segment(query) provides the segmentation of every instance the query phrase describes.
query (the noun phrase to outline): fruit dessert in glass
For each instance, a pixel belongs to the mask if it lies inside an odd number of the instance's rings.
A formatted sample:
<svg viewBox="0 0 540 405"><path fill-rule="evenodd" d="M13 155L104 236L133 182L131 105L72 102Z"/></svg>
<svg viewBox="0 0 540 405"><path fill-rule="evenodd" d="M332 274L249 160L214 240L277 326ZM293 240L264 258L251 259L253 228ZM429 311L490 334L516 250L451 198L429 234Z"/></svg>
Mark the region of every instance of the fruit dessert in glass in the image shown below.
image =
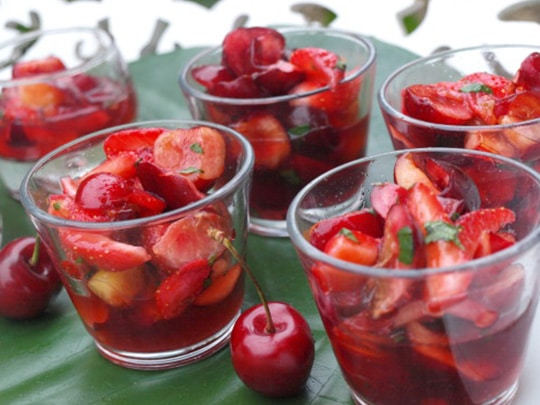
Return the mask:
<svg viewBox="0 0 540 405"><path fill-rule="evenodd" d="M375 74L375 50L369 40L358 35L335 30L306 27L275 30L263 27L237 28L227 35L220 46L204 52L188 63L181 73L179 83L194 118L226 125L242 133L251 143L255 152L255 164L250 201L250 229L257 234L272 236L287 236L285 217L291 200L302 187L318 175L340 164L361 157L365 153Z"/></svg>
<svg viewBox="0 0 540 405"><path fill-rule="evenodd" d="M520 160L540 170L540 47L523 45L494 45L468 48L437 53L410 63L395 71L383 84L378 95L379 104L394 146L398 149L433 146L440 147L457 147L491 152Z"/></svg>
<svg viewBox="0 0 540 405"><path fill-rule="evenodd" d="M253 165L253 154L250 144L237 133L227 128L197 121L151 121L106 129L62 146L38 161L25 178L21 190L21 202L33 222L59 273L78 314L104 357L124 367L139 369L166 369L193 362L212 354L228 343L231 329L240 311L244 293L243 274L239 265L221 244L208 236L209 229L216 229L231 239L237 250L243 254L247 235L247 189Z"/></svg>
<svg viewBox="0 0 540 405"><path fill-rule="evenodd" d="M540 244L540 175L520 162L497 155L455 148L427 148L396 151L363 159L342 166L320 177L299 193L288 214L289 231L308 279L324 325L345 378L357 404L506 404L514 395L525 358L532 323L538 301Z"/></svg>
<svg viewBox="0 0 540 405"><path fill-rule="evenodd" d="M33 163L52 150L83 135L113 126L131 122L136 116L136 96L129 72L111 36L105 31L98 28L69 28L56 30L34 31L20 35L0 44L0 179L15 199L22 179Z"/></svg>

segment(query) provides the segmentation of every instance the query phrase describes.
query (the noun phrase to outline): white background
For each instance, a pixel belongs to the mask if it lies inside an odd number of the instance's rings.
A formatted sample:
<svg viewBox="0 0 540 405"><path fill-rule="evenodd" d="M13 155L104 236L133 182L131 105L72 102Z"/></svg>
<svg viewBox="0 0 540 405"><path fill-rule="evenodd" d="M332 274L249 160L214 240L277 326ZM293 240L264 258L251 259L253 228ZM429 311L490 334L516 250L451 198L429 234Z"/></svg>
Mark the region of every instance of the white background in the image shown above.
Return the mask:
<svg viewBox="0 0 540 405"><path fill-rule="evenodd" d="M0 42L17 33L5 27L6 21L15 21L25 24L30 24L29 10L40 11L42 28L52 28L70 26L95 26L99 20L109 18L109 28L127 61L138 60L142 48L148 43L158 18L169 23L161 38L158 53L170 52L177 46L186 47L218 44L233 25L236 18L243 13L248 16L247 25L306 24L301 15L290 10L291 5L301 2L297 0L222 0L210 10L191 2L178 0L83 0L69 3L63 0L0 0ZM397 13L411 5L414 0L320 0L315 2L333 10L338 16L331 27L351 30L395 44L424 56L441 46L449 46L455 48L490 43L517 43L540 44L540 25L532 22L502 22L496 18L501 11L519 0L431 0L426 19L417 31L408 36L404 34L398 22ZM515 405L540 405L540 320L537 319L527 361Z"/></svg>
<svg viewBox="0 0 540 405"><path fill-rule="evenodd" d="M290 10L292 4L302 3L302 0L222 0L209 10L192 2L179 0L82 0L71 2L63 0L0 0L0 41L16 34L5 27L5 22L12 20L26 24L30 23L29 10L41 11L41 23L43 28L79 25L95 25L102 19L109 18L109 29L116 39L127 61L138 59L141 48L146 45L154 30L156 20L161 19L169 23L162 37L158 51L162 53L173 50L176 43L183 47L218 44L240 14L245 14L249 17L247 25L291 24L305 24L301 15ZM502 22L496 18L501 11L519 0L431 0L426 19L419 29L410 35L404 35L396 15L400 11L410 6L415 0L310 0L332 9L339 17L332 23L332 27L353 30L401 46L422 55L428 54L441 45L460 47L488 43L540 43L540 25L532 22Z"/></svg>

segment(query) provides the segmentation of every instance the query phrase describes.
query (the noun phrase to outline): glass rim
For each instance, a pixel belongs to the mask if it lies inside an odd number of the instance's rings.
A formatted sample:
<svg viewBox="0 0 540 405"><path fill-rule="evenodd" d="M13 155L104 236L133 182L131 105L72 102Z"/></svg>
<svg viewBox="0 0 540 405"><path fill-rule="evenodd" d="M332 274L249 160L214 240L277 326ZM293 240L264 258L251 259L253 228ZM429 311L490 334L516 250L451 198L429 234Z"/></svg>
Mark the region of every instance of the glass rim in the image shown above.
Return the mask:
<svg viewBox="0 0 540 405"><path fill-rule="evenodd" d="M63 145L39 159L24 177L19 190L21 204L30 217L52 226L89 231L93 231L106 229L117 230L154 223L164 222L197 210L230 195L248 179L254 164L254 152L249 142L235 130L222 125L198 120L163 119L159 120L142 121L111 127L86 135ZM159 127L173 128L188 128L196 126L202 126L211 127L220 131L229 133L242 145L244 159L237 171L227 183L212 193L199 200L182 207L155 215L127 220L103 222L87 222L64 219L50 214L37 206L28 191L30 182L34 174L54 158L61 156L68 151L92 140L99 139L101 143L107 135L125 129Z"/></svg>
<svg viewBox="0 0 540 405"><path fill-rule="evenodd" d="M115 53L119 53L112 35L106 30L100 27L90 27L79 26L75 27L66 27L62 28L34 30L18 35L0 43L0 50L9 47L14 48L26 42L34 40L38 37L44 35L49 36L64 35L76 32L93 34L97 44L100 44L98 52L88 59L84 60L79 65L67 68L61 71L14 79L0 79L0 86L5 87L12 87L41 82L45 77L52 79L83 73L92 68L100 64L107 59L110 54Z"/></svg>
<svg viewBox="0 0 540 405"><path fill-rule="evenodd" d="M540 45L518 44L485 44L481 45L453 49L437 52L424 57L420 57L403 65L394 71L384 80L377 93L377 99L382 110L395 118L415 126L446 131L457 131L461 132L478 131L496 131L537 124L540 123L540 118L504 124L484 125L454 125L434 123L414 118L403 113L392 106L388 101L386 95L386 91L390 83L397 77L411 68L436 60L451 57L457 55L485 50L512 49L529 49L532 51L540 52Z"/></svg>
<svg viewBox="0 0 540 405"><path fill-rule="evenodd" d="M321 93L330 89L329 85L316 89L296 94L275 96L259 98L236 98L215 96L196 88L190 84L188 78L193 65L208 55L221 52L222 45L208 47L190 59L183 67L180 71L178 81L180 88L191 96L206 102L219 103L229 105L247 105L251 106L256 105L266 105L289 101ZM287 27L273 27L281 33L297 33L302 32L311 33L329 33L341 36L362 45L367 49L368 58L365 62L358 70L351 71L339 83L347 83L366 73L375 63L377 51L373 43L364 35L345 30L321 27Z"/></svg>
<svg viewBox="0 0 540 405"><path fill-rule="evenodd" d="M540 225L527 234L524 238L518 241L513 245L493 254L456 265L437 268L431 268L425 267L421 268L401 269L396 273L396 269L361 265L334 258L313 246L298 229L296 218L299 206L306 196L320 183L326 178L346 169L390 156L397 156L408 152L419 153L429 153L471 155L495 159L502 163L514 167L532 177L536 182L540 192L540 174L528 166L516 160L505 157L501 155L480 151L458 148L434 147L424 147L389 151L357 159L339 166L319 176L306 185L295 197L290 204L286 220L289 237L296 249L311 260L325 264L351 273L375 277L416 279L431 274L462 272L495 264L511 257L522 251L527 251L540 240Z"/></svg>

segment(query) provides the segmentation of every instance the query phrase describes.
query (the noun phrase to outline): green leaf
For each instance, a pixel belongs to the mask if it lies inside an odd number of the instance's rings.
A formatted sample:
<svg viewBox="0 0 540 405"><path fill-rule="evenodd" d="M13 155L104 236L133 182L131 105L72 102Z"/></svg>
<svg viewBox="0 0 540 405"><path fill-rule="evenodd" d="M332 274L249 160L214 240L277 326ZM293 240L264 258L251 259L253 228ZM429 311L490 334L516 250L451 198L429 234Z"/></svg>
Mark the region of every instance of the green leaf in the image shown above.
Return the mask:
<svg viewBox="0 0 540 405"><path fill-rule="evenodd" d="M182 1L187 1L195 3L203 6L209 9L210 9L216 4L220 1L218 0L184 0Z"/></svg>
<svg viewBox="0 0 540 405"><path fill-rule="evenodd" d="M198 154L204 154L204 151L202 147L199 143L194 143L190 145L190 150Z"/></svg>
<svg viewBox="0 0 540 405"><path fill-rule="evenodd" d="M458 236L461 229L459 226L456 226L444 221L432 221L426 223L425 226L427 233L425 240L426 243L429 243L437 241L449 241L455 243L459 247L463 249L463 246Z"/></svg>
<svg viewBox="0 0 540 405"><path fill-rule="evenodd" d="M291 6L291 11L296 12L303 15L304 18L308 24L317 23L321 24L323 27L327 27L337 18L337 14L331 10L325 7L312 3L298 3Z"/></svg>
<svg viewBox="0 0 540 405"><path fill-rule="evenodd" d="M413 4L405 9L404 9L397 14L398 20L401 24L403 29L406 34L409 34L416 30L423 21L426 15L428 6L429 0L415 0Z"/></svg>
<svg viewBox="0 0 540 405"><path fill-rule="evenodd" d="M482 93L491 94L493 93L492 89L488 86L484 84L480 83L469 83L460 88L460 92L467 93Z"/></svg>
<svg viewBox="0 0 540 405"><path fill-rule="evenodd" d="M399 245L399 253L398 260L403 263L408 265L412 263L414 255L414 241L413 234L412 230L410 226L403 226L397 233Z"/></svg>
<svg viewBox="0 0 540 405"><path fill-rule="evenodd" d="M340 234L344 236L348 239L356 243L360 242L359 241L352 231L347 228L341 228L339 232L339 234Z"/></svg>

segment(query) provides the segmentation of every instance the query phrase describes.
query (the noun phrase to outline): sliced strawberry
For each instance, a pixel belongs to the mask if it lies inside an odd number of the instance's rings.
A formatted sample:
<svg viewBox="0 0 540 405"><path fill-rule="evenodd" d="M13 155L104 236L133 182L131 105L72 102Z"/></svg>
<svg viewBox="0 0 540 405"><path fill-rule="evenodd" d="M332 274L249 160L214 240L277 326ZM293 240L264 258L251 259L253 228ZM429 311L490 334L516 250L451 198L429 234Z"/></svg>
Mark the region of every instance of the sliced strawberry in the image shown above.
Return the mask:
<svg viewBox="0 0 540 405"><path fill-rule="evenodd" d="M303 105L322 110L329 114L329 118L333 125L341 128L347 125L352 125L358 118L358 102L359 92L362 84L361 77L357 79L341 82L331 89L307 96L305 93L319 90L325 86L315 81L305 80L293 88L288 94L303 95L290 101L292 106L301 106ZM344 112L347 118L343 119Z"/></svg>
<svg viewBox="0 0 540 405"><path fill-rule="evenodd" d="M242 273L241 265L236 264L225 272L214 275L214 269L212 269L212 273L209 280L209 285L204 288L200 295L194 300L194 304L200 306L205 306L217 304L219 303L229 296L234 289Z"/></svg>
<svg viewBox="0 0 540 405"><path fill-rule="evenodd" d="M36 59L25 61L19 61L12 66L12 77L16 79L33 76L41 74L48 74L66 70L66 67L62 61L62 60L54 56L50 56L42 59Z"/></svg>
<svg viewBox="0 0 540 405"><path fill-rule="evenodd" d="M375 264L378 257L379 239L374 238L369 235L359 231L342 228L339 232L332 236L326 244L324 250L325 253L333 257L346 261L367 266L371 266Z"/></svg>
<svg viewBox="0 0 540 405"><path fill-rule="evenodd" d="M345 228L356 231L360 231L374 238L378 238L382 236L383 232L383 222L380 217L376 215L373 211L366 209L362 209L338 216L319 221L309 230L309 239L310 243L320 250L324 250L327 243L340 229Z"/></svg>
<svg viewBox="0 0 540 405"><path fill-rule="evenodd" d="M121 153L109 157L84 176L86 177L98 173L107 173L119 176L128 179L134 178L136 175L136 167L139 162L140 157L134 153Z"/></svg>
<svg viewBox="0 0 540 405"><path fill-rule="evenodd" d="M510 209L503 207L489 209L489 208L475 210L465 214L457 219L456 225L461 227L459 234L459 238L471 260L478 247L483 233L495 233L499 231L505 226L515 221L515 213Z"/></svg>
<svg viewBox="0 0 540 405"><path fill-rule="evenodd" d="M172 319L179 316L193 303L196 298L203 290L204 284L210 273L211 267L207 259L201 259L188 262L183 265L179 269L164 280L155 292L155 299L158 311L160 312L162 319Z"/></svg>
<svg viewBox="0 0 540 405"><path fill-rule="evenodd" d="M144 247L129 244L113 240L107 236L95 233L79 231L75 231L64 229L61 233L60 237L64 249L83 260L89 264L97 268L109 271L123 271L140 266L150 260L151 257Z"/></svg>
<svg viewBox="0 0 540 405"><path fill-rule="evenodd" d="M158 136L164 132L165 128L137 128L135 129L128 129L115 132L109 135L104 142L103 148L107 157L111 158L126 152L135 152L137 156L145 151L152 151L154 143Z"/></svg>
<svg viewBox="0 0 540 405"><path fill-rule="evenodd" d="M154 156L154 162L161 167L175 172L182 175L194 182L196 186L200 183L214 182L223 172L225 167L225 159L226 149L225 142L222 135L215 129L208 127L201 126L187 129L170 130L163 133L155 140L153 152Z"/></svg>
<svg viewBox="0 0 540 405"><path fill-rule="evenodd" d="M255 166L260 169L267 169L271 170L275 169L287 159L291 152L291 146L288 134L280 122L272 115L265 113L255 113L231 125L231 127L239 132L247 138L253 147L255 155Z"/></svg>
<svg viewBox="0 0 540 405"><path fill-rule="evenodd" d="M322 48L305 47L294 49L290 56L289 61L304 73L308 81L312 81L324 86L329 85L333 88L345 77L345 67L344 63L337 54Z"/></svg>

